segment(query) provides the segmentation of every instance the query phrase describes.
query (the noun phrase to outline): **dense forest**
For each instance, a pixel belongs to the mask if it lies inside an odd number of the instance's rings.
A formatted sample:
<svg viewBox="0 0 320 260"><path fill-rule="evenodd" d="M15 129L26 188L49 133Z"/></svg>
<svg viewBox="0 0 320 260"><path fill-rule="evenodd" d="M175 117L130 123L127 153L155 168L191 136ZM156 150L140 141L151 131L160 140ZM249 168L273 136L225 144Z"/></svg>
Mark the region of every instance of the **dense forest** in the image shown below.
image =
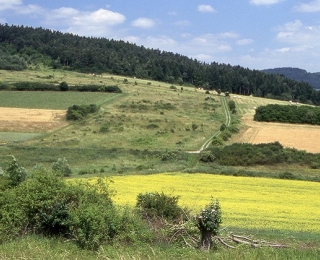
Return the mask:
<svg viewBox="0 0 320 260"><path fill-rule="evenodd" d="M320 89L320 72L314 73L307 72L307 71L302 69L289 67L284 67L282 68L278 68L262 70L263 72L267 73L284 75L286 77L297 81L306 82L310 84L313 88Z"/></svg>
<svg viewBox="0 0 320 260"><path fill-rule="evenodd" d="M109 73L168 82L174 84L189 84L207 89L214 89L232 93L285 100L290 100L319 105L320 101L320 93L307 83L293 80L280 75L269 74L256 70L214 62L209 64L178 54L162 51L158 49L151 49L126 42L103 38L84 37L47 29L4 24L0 24L0 69L22 70L31 65L43 64L55 68L91 73Z"/></svg>

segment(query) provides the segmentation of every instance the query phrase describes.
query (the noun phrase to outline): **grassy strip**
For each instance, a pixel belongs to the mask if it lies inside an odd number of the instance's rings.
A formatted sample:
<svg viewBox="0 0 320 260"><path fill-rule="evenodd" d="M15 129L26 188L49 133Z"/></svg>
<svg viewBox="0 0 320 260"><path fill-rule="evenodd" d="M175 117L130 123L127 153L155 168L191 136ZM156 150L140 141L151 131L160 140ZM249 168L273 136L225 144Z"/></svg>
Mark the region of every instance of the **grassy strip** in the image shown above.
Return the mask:
<svg viewBox="0 0 320 260"><path fill-rule="evenodd" d="M89 105L92 104L101 104L107 102L120 94L99 93L87 92L89 93L79 92L34 92L30 91L22 92L6 91L2 91L0 97L0 103L2 107L16 107L20 108L41 109L66 109L72 105L75 104Z"/></svg>

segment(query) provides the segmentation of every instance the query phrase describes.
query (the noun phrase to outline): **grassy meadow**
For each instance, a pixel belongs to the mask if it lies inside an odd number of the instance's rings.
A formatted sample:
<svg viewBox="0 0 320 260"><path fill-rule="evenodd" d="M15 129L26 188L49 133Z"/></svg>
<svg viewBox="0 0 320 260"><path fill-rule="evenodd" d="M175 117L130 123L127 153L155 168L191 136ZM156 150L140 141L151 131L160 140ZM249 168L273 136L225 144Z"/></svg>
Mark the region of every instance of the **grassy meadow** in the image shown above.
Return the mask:
<svg viewBox="0 0 320 260"><path fill-rule="evenodd" d="M211 254L187 248L170 248L166 245L151 246L141 245L138 250L129 246L125 248L118 245L107 245L94 252L79 250L72 244L53 239L30 236L15 242L0 245L0 259L197 259L315 259L319 254L320 243L318 238L320 234L320 224L319 183L297 181L215 175L209 173L249 171L262 172L269 176L285 171L310 175L319 175L319 170L284 165L268 167L262 166L239 168L199 165L198 155L186 152L200 149L207 139L217 132L226 119L222 104L224 97L188 86L172 88L170 84L159 82L129 78L107 74L96 75L39 68L20 72L8 71L0 71L0 82L9 83L23 81L52 83L59 84L64 81L71 85L83 84L108 85L118 85L124 92L120 94L65 92L20 92L0 91L0 106L9 107L44 109L66 109L74 104L96 104L100 106L99 112L80 122L70 122L67 126L42 134L6 132L0 133L0 167L5 168L11 159L9 155L14 154L21 165L31 170L38 162L48 168L59 158L66 157L73 172L69 181L96 176L112 176L111 188L117 191L114 200L119 207L135 205L136 197L138 193L157 191L180 196L179 204L190 208L196 212L209 202L212 195L220 201L223 213L223 227L227 230L248 234L254 234L263 238L283 241L293 247L286 249L259 249L241 248L234 250L221 249ZM242 115L254 115L254 108L271 102L285 104L286 102L249 97L232 97L236 102L238 114L232 116L232 122L240 122ZM11 141L17 139L16 135L21 135L21 141ZM238 123L239 128L244 131L246 127Z"/></svg>

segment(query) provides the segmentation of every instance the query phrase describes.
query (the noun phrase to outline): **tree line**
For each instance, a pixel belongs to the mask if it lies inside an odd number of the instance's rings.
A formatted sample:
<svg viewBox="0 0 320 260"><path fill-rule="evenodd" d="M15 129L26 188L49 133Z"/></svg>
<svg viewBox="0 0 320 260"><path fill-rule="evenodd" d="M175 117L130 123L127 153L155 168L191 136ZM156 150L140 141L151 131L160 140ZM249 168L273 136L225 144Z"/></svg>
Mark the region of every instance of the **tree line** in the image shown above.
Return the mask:
<svg viewBox="0 0 320 260"><path fill-rule="evenodd" d="M102 38L84 37L68 33L64 33L48 29L4 24L0 24L0 56L5 57L0 64L0 69L22 69L29 65L36 65L40 63L55 68L91 73L108 73L167 82L183 85L189 84L207 89L213 89L231 93L286 100L295 100L303 103L320 104L320 94L307 83L294 81L281 75L267 74L257 70L252 70L239 66L233 66L229 64L220 64L216 62L206 63L179 54L148 48L120 40Z"/></svg>
<svg viewBox="0 0 320 260"><path fill-rule="evenodd" d="M316 107L308 106L305 105L301 106L291 105L287 105L269 104L265 106L261 106L257 108L254 116L254 120L256 121L275 122L288 123L307 124L320 125L320 108Z"/></svg>

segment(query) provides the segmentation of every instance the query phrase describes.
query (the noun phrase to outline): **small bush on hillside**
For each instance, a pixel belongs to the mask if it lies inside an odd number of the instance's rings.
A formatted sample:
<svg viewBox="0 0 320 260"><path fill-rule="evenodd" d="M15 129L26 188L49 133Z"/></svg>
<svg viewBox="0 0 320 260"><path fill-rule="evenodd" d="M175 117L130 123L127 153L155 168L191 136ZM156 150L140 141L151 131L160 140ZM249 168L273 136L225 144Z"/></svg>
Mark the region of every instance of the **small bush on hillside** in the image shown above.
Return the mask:
<svg viewBox="0 0 320 260"><path fill-rule="evenodd" d="M67 83L64 81L62 82L61 82L59 86L61 91L68 91L69 87Z"/></svg>
<svg viewBox="0 0 320 260"><path fill-rule="evenodd" d="M204 151L200 153L200 155L199 160L206 163L211 162L213 162L215 159L214 155L209 151Z"/></svg>
<svg viewBox="0 0 320 260"><path fill-rule="evenodd" d="M227 126L223 123L220 127L220 131L222 132L222 131L226 130Z"/></svg>
<svg viewBox="0 0 320 260"><path fill-rule="evenodd" d="M81 120L85 118L88 114L97 112L99 110L99 106L98 106L95 104L92 104L88 105L73 105L73 106L68 108L66 116L67 120Z"/></svg>

